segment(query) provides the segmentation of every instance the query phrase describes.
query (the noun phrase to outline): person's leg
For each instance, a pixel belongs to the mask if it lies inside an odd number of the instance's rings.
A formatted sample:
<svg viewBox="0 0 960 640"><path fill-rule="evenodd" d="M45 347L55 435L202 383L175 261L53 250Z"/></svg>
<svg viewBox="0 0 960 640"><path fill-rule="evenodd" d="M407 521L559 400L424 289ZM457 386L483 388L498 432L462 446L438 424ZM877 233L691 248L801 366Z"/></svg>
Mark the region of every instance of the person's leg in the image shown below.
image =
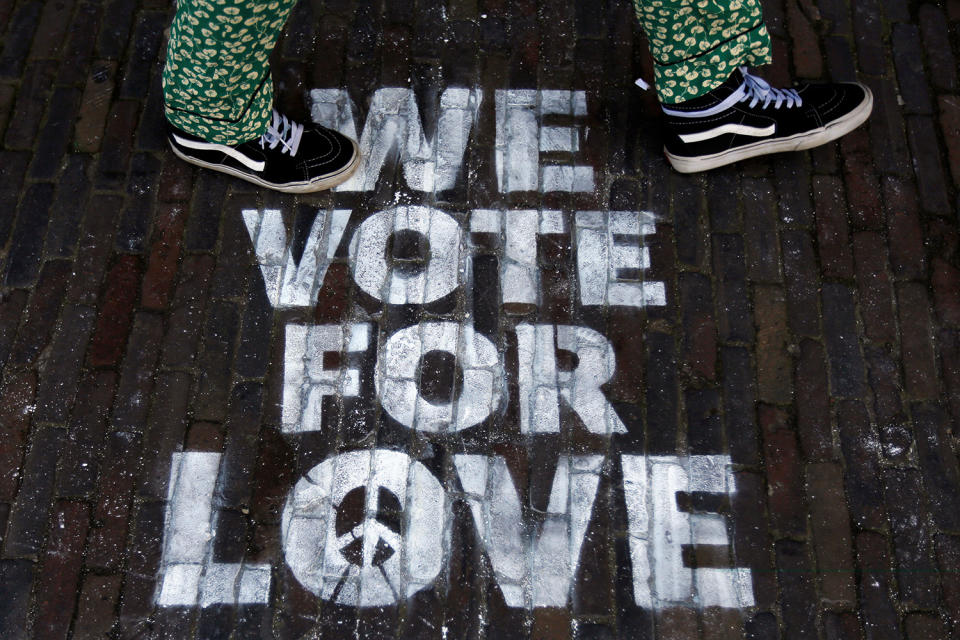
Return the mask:
<svg viewBox="0 0 960 640"><path fill-rule="evenodd" d="M757 0L634 0L636 15L647 37L654 64L656 88L661 104L675 104L699 97L718 87L740 66L748 65L754 67L769 63L772 59L769 35L763 21L761 8Z"/></svg>
<svg viewBox="0 0 960 640"><path fill-rule="evenodd" d="M269 56L296 0L232 2L228 5L204 0L179 0L177 12L172 25L163 80L166 117L174 126L211 142L233 145L257 138L265 132L271 121L273 89L269 64Z"/></svg>
<svg viewBox="0 0 960 640"><path fill-rule="evenodd" d="M683 172L703 171L764 154L812 148L841 136L865 122L872 109L872 95L867 87L858 83L802 84L790 89L776 89L749 73L746 68L770 62L770 43L757 0L634 0L638 18L648 37L655 64L655 82L666 122L664 149L674 169Z"/></svg>
<svg viewBox="0 0 960 640"><path fill-rule="evenodd" d="M359 164L357 143L328 128L293 123L273 109L273 87L269 64L270 55L296 0L180 0L171 31L163 77L164 109L169 126L168 140L175 154L187 162L241 178L265 187L288 192L307 192L330 188L347 180Z"/></svg>

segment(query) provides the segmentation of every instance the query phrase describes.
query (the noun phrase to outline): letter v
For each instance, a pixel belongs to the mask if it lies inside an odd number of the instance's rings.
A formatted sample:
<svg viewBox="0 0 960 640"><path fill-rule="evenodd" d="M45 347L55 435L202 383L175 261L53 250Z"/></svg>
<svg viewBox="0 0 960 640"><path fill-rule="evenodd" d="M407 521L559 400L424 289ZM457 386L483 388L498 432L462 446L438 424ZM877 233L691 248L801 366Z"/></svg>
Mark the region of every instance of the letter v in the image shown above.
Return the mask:
<svg viewBox="0 0 960 640"><path fill-rule="evenodd" d="M469 503L478 535L485 547L506 602L509 607L565 607L576 575L581 549L590 518L598 487L602 456L560 456L555 474L545 520L540 534L529 541L525 540L520 499L504 460L501 456L455 455L454 462Z"/></svg>
<svg viewBox="0 0 960 640"><path fill-rule="evenodd" d="M337 209L332 211L319 210L313 223L299 264L295 262L291 244L287 240L287 233L280 210L271 209L262 210L248 209L241 212L254 248L264 281L268 299L274 308L314 307L327 270L335 254L351 214L350 210Z"/></svg>

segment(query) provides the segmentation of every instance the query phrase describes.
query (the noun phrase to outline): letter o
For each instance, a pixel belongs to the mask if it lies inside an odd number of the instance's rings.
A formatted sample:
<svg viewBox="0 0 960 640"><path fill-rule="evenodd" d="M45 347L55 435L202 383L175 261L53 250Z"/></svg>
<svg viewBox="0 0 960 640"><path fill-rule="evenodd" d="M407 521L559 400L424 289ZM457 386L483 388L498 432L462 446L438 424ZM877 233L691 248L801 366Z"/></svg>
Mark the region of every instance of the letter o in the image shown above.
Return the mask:
<svg viewBox="0 0 960 640"><path fill-rule="evenodd" d="M286 562L297 579L304 587L325 600L356 607L389 606L427 587L434 582L446 560L445 551L449 546L446 536L449 507L443 487L425 466L401 452L377 449L343 453L323 461L297 482L287 499L282 516L282 542Z"/></svg>
<svg viewBox="0 0 960 640"><path fill-rule="evenodd" d="M365 220L354 233L350 246L354 280L363 291L379 300L392 304L424 304L436 301L456 290L459 285L459 271L461 236L461 227L455 219L439 210L421 206L400 206L374 214ZM404 230L413 231L423 235L429 243L429 255L425 269L415 273L404 273L389 264L387 254L389 240L392 234Z"/></svg>
<svg viewBox="0 0 960 640"><path fill-rule="evenodd" d="M426 322L403 329L391 335L382 349L377 365L375 384L381 406L396 420L407 427L426 432L459 431L473 426L485 420L500 404L504 382L503 370L498 351L492 342L484 336L474 331L472 326L449 322ZM424 355L433 351L442 351L453 355L463 373L462 387L459 396L446 403L434 403L421 396L418 375L419 362Z"/></svg>

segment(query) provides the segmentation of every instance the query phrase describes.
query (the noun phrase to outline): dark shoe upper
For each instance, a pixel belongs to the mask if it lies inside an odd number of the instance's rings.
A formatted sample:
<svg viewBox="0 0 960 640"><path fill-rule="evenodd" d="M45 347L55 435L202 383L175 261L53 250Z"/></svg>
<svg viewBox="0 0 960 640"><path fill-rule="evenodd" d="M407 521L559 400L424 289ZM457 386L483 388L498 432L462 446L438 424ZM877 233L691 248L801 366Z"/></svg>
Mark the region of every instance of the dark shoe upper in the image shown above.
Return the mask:
<svg viewBox="0 0 960 640"><path fill-rule="evenodd" d="M293 122L274 111L272 122L262 137L236 145L223 145L209 142L169 125L168 137L178 154L205 166L245 177L265 186L278 187L311 184L320 181L341 181L340 177L353 171L356 166L358 153L356 143L338 132L316 125L303 125Z"/></svg>
<svg viewBox="0 0 960 640"><path fill-rule="evenodd" d="M703 96L677 105L664 106L667 129L665 139L666 151L677 156L707 156L745 145L752 145L766 141L775 142L819 132L843 121L870 99L869 91L859 83L799 84L791 89L775 89L743 69L735 71L724 84Z"/></svg>

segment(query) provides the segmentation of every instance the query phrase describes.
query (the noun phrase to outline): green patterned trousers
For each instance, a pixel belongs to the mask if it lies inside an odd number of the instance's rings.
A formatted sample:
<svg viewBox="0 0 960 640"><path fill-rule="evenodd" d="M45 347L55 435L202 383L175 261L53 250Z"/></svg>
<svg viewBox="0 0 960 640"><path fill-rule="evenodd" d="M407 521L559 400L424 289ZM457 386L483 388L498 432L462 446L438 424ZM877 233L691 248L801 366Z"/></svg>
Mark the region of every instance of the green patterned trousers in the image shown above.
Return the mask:
<svg viewBox="0 0 960 640"><path fill-rule="evenodd" d="M771 62L770 39L762 18L762 11L758 0L634 0L636 15L647 36L654 63L656 89L661 103L674 104L701 96L723 83L736 68L743 65L757 66Z"/></svg>
<svg viewBox="0 0 960 640"><path fill-rule="evenodd" d="M280 32L296 0L179 0L170 36L163 78L166 117L173 125L212 142L234 145L259 137L270 123L273 95L269 58ZM756 66L770 62L771 47L758 0L634 0L636 14L648 38L655 65L655 83L661 103L672 104L695 98L717 87L740 65Z"/></svg>
<svg viewBox="0 0 960 640"><path fill-rule="evenodd" d="M233 145L257 138L266 131L272 116L273 88L269 65L269 58L285 22L297 0L179 0L169 39L163 85L166 117L174 126L212 142Z"/></svg>

